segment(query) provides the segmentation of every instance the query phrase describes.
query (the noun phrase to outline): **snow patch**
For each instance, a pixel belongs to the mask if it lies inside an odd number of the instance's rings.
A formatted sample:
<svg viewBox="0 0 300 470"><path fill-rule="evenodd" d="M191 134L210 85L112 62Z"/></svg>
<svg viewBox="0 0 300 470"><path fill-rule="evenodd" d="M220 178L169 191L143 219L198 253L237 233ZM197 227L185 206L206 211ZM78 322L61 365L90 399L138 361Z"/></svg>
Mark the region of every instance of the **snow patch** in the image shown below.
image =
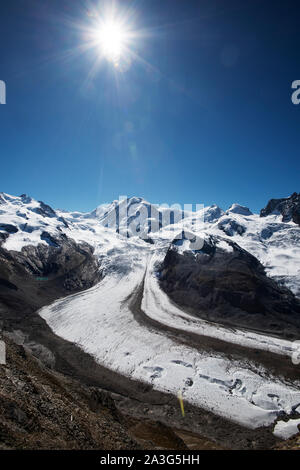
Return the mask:
<svg viewBox="0 0 300 470"><path fill-rule="evenodd" d="M275 426L273 432L275 436L285 440L291 437L299 432L298 426L300 423L300 419L291 419L286 422L284 421L278 421Z"/></svg>

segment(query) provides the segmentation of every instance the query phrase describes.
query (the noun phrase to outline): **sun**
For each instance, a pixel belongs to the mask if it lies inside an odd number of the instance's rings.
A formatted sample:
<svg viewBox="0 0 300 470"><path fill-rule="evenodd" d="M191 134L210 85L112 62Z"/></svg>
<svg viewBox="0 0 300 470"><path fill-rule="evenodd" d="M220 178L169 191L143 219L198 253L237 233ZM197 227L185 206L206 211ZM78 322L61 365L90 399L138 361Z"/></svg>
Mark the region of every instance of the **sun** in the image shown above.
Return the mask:
<svg viewBox="0 0 300 470"><path fill-rule="evenodd" d="M100 26L98 34L97 33L100 48L105 57L113 62L117 62L120 58L125 49L126 43L126 32L122 25L118 21L114 20L109 20Z"/></svg>
<svg viewBox="0 0 300 470"><path fill-rule="evenodd" d="M92 50L95 55L95 63L91 73L95 74L105 61L110 63L117 71L118 75L127 72L134 62L139 61L143 62L140 56L141 43L146 35L145 31L137 28L137 14L135 9L126 9L122 8L113 0L109 0L109 5L105 6L101 9L97 8L88 11L88 20L87 24L82 26L84 44L82 46L83 51Z"/></svg>
<svg viewBox="0 0 300 470"><path fill-rule="evenodd" d="M128 40L128 33L124 25L119 21L115 19L110 19L100 23L95 32L94 30L95 39L100 50L100 51L106 59L116 64L118 63L124 53L125 53Z"/></svg>

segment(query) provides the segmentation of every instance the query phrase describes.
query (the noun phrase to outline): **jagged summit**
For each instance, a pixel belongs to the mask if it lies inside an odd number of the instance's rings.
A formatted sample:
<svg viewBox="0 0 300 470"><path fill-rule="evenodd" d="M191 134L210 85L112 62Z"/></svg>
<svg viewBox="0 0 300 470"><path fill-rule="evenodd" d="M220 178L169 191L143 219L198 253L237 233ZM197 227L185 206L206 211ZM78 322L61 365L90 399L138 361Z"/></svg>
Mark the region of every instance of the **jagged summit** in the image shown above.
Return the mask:
<svg viewBox="0 0 300 470"><path fill-rule="evenodd" d="M286 373L290 381L294 378L287 368L286 353L292 351L293 340L300 337L300 301L296 297L300 292L300 228L293 223L281 222L278 216L261 217L257 214L249 215L243 206L233 205L226 213L216 205L185 213L183 222L176 222L176 215L183 211L154 205L141 198L116 201L90 213L60 211L26 196L18 197L4 195L0 208L0 286L2 293L0 311L8 327L24 334L24 344L54 364L89 381L97 377L96 368L75 355L69 345L74 344L101 366L101 381L105 367L109 372L108 387L119 394L121 377L131 378L130 385L142 382L138 397L146 395L145 389L176 395L179 389L184 391L185 401L231 421L257 429L273 424L277 416L290 415L300 404L300 392L279 378ZM276 363L278 380L266 370L252 366L251 360L266 365ZM129 230L138 225L143 232L151 229L152 233L145 239ZM168 219L168 225L159 226L165 215ZM67 346L62 348L57 338L67 341ZM126 381L125 396L130 391ZM193 218L201 222L193 226ZM199 238L202 245L194 247ZM269 354L277 355L272 362ZM177 233L181 235L181 241L177 242ZM65 296L83 291L80 295ZM151 404L157 396L151 395ZM115 225L109 226L115 217Z"/></svg>
<svg viewBox="0 0 300 470"><path fill-rule="evenodd" d="M224 215L224 212L218 205L214 204L213 205L206 207L203 209L204 213L204 222L214 222Z"/></svg>
<svg viewBox="0 0 300 470"><path fill-rule="evenodd" d="M276 199L272 199L268 202L267 206L260 211L260 216L263 217L267 216L271 214L278 215L282 215L282 222L288 222L292 221L300 226L300 193L294 192L290 197L286 198Z"/></svg>
<svg viewBox="0 0 300 470"><path fill-rule="evenodd" d="M89 244L98 252L105 243L109 243L111 247L116 247L116 235L126 246L128 237L135 243L149 242L156 244L175 236L174 230L179 232L183 229L197 234L204 232L220 236L226 236L257 257L267 269L270 274L286 284L296 293L300 293L300 235L299 228L289 221L293 220L297 223L299 212L299 194L295 193L289 198L271 200L261 214L252 214L248 208L235 203L225 212L215 204L193 212L167 207L152 204L141 197L134 197L116 200L109 204L102 205L88 213L61 211L52 207L27 195L15 196L0 192L0 244L7 250L21 251L26 246L50 245L48 241L63 234L79 243L84 242ZM278 219L278 214L282 214L282 223Z"/></svg>
<svg viewBox="0 0 300 470"><path fill-rule="evenodd" d="M103 226L111 228L115 228L117 232L131 234L136 232L145 233L155 232L164 226L175 223L183 218L183 211L179 209L165 207L162 205L153 204L140 197L131 197L113 201L110 205L99 206L94 212L95 215Z"/></svg>

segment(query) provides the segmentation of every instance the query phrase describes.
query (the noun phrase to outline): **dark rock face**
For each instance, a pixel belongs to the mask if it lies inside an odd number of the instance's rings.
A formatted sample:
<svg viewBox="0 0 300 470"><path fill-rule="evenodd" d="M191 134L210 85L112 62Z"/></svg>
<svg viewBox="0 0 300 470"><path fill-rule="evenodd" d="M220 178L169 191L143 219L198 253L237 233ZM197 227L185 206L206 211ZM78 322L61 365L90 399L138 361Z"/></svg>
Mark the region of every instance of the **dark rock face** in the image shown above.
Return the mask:
<svg viewBox="0 0 300 470"><path fill-rule="evenodd" d="M63 223L67 229L68 227L69 229L69 226L66 220L62 217L58 217L58 220L62 222L63 222Z"/></svg>
<svg viewBox="0 0 300 470"><path fill-rule="evenodd" d="M9 236L9 234L8 233L0 232L0 247L1 245Z"/></svg>
<svg viewBox="0 0 300 470"><path fill-rule="evenodd" d="M231 236L235 235L236 234L243 235L244 232L245 234L246 228L244 225L240 224L233 219L229 218L225 218L227 219L224 219L218 223L218 228L223 231L226 235Z"/></svg>
<svg viewBox="0 0 300 470"><path fill-rule="evenodd" d="M0 230L3 230L10 234L16 233L18 232L18 228L11 224L5 224L1 223L0 226Z"/></svg>
<svg viewBox="0 0 300 470"><path fill-rule="evenodd" d="M261 210L260 214L261 218L271 214L282 214L282 222L290 222L291 220L300 226L300 193L294 192L289 198L275 199L271 199L268 203L266 207Z"/></svg>
<svg viewBox="0 0 300 470"><path fill-rule="evenodd" d="M268 226L261 231L260 235L262 239L266 240L272 237L274 233L278 232L285 229L286 228L284 224L282 223L269 223Z"/></svg>
<svg viewBox="0 0 300 470"><path fill-rule="evenodd" d="M57 217L57 215L55 211L48 205L44 203L41 201L39 201L40 205L40 208L35 209L35 212L45 217Z"/></svg>
<svg viewBox="0 0 300 470"><path fill-rule="evenodd" d="M21 252L8 251L0 246L0 330L8 332L18 339L19 344L25 344L35 356L39 358L50 367L54 367L64 373L77 375L88 381L91 375L91 370L95 370L95 363L85 355L81 353L77 347L57 337L53 333L46 323L37 313L38 309L53 302L54 300L91 287L101 279L98 263L93 254L93 249L87 244L83 243L79 244L63 235L52 237L53 243L24 247Z"/></svg>
<svg viewBox="0 0 300 470"><path fill-rule="evenodd" d="M45 231L43 231L40 237L41 239L42 240L47 242L49 246L58 247L59 247L59 245L55 238L52 235Z"/></svg>
<svg viewBox="0 0 300 470"><path fill-rule="evenodd" d="M21 198L23 203L28 204L32 202L32 198L26 194L22 194L21 196L20 194L20 198Z"/></svg>
<svg viewBox="0 0 300 470"><path fill-rule="evenodd" d="M101 279L98 263L93 255L93 249L86 243L79 244L63 235L56 237L44 232L44 238L49 246L42 244L35 246L25 246L20 252L8 251L0 247L0 315L2 319L18 318L20 314L27 315L58 298L68 294L92 287L96 283Z"/></svg>
<svg viewBox="0 0 300 470"><path fill-rule="evenodd" d="M300 301L288 290L266 276L264 268L256 258L229 240L218 237L210 236L205 242L202 250L195 252L187 251L182 254L177 251L176 247L172 244L169 249L160 270L159 274L161 287L171 298L175 302L196 316L220 323L260 330L281 336L290 337L299 335L300 329Z"/></svg>

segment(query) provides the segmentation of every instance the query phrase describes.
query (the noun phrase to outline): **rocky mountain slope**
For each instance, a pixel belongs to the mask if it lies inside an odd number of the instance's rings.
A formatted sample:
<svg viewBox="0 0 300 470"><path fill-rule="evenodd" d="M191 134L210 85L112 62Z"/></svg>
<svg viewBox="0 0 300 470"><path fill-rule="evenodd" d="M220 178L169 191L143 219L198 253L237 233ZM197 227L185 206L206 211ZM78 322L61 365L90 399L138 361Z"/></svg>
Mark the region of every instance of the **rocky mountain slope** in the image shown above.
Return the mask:
<svg viewBox="0 0 300 470"><path fill-rule="evenodd" d="M47 304L59 297L91 287L100 280L99 265L93 254L93 250L87 243L76 243L62 234L47 238L47 244L40 244L36 246L28 245L23 247L22 251L8 251L0 246L0 286L1 290L0 303L0 309L1 321L5 323L6 319L10 322L14 319L18 320L34 312L43 305Z"/></svg>
<svg viewBox="0 0 300 470"><path fill-rule="evenodd" d="M201 208L196 212L156 207L140 198L117 201L88 213L70 212L54 209L25 195L17 197L1 193L0 206L0 324L13 341L23 346L50 368L79 381L86 386L105 389L117 399L119 409L147 409L147 415L157 407L159 420L173 427L179 422L189 431L196 418L203 439L214 440L215 420L230 431L225 441L217 441L222 446L234 446L239 434L239 448L267 446L274 445L273 428L281 415L287 420L298 415L300 392L296 369L291 360L293 352L293 339L299 330L300 257L300 229L292 218L282 220L282 214L277 211L260 216L235 203L225 211L216 206ZM177 390L182 392L187 408L193 410L183 423L178 417ZM198 249L193 246L193 237L204 242ZM179 237L188 232L192 238Z"/></svg>
<svg viewBox="0 0 300 470"><path fill-rule="evenodd" d="M105 269L106 253L117 248L121 240L128 237L134 240L140 239L151 243L155 239L172 241L176 232L181 230L183 223L182 216L184 216L184 228L196 233L203 232L210 234L229 238L257 258L265 268L268 275L283 283L296 294L300 295L300 235L299 226L293 220L291 215L284 218L278 210L273 210L277 203L269 202L266 210L262 210L263 217L253 213L247 208L234 203L226 212L215 205L200 209L196 212L184 211L177 208L157 207L140 198L132 198L113 202L112 204L99 206L96 210L88 213L72 212L56 210L25 195L17 197L1 193L0 208L0 240L4 249L19 252L26 246L55 246L55 241L63 236L77 243L88 243L92 248L97 261L102 261L102 269ZM290 198L277 200L280 206L287 204L297 221L298 196L295 192Z"/></svg>
<svg viewBox="0 0 300 470"><path fill-rule="evenodd" d="M271 214L281 214L283 222L288 222L292 220L294 223L300 225L300 194L295 192L291 196L287 198L275 199L270 200L265 208L261 210L260 215L262 218Z"/></svg>
<svg viewBox="0 0 300 470"><path fill-rule="evenodd" d="M300 302L290 290L280 285L266 275L263 267L257 259L231 240L211 235L204 241L204 245L201 250L192 251L188 250L182 251L182 240L174 240L169 249L160 268L160 284L164 290L177 304L186 308L197 316L222 324L256 329L272 334L298 339L300 332Z"/></svg>
<svg viewBox="0 0 300 470"><path fill-rule="evenodd" d="M26 347L18 345L6 335L0 337L6 344L7 364L0 367L0 450L23 449L46 450L81 450L136 450L141 448L150 450L165 449L180 450L195 449L222 449L221 446L208 439L187 431L180 432L158 421L144 417L135 418L119 412L109 393L96 387L88 387L47 367L32 355Z"/></svg>
<svg viewBox="0 0 300 470"><path fill-rule="evenodd" d="M112 401L104 393L97 389L89 388L64 376L46 368L41 362L32 356L28 350L16 344L5 335L4 339L7 347L7 364L0 367L0 449L131 449L138 449L139 445L129 434L124 424Z"/></svg>

